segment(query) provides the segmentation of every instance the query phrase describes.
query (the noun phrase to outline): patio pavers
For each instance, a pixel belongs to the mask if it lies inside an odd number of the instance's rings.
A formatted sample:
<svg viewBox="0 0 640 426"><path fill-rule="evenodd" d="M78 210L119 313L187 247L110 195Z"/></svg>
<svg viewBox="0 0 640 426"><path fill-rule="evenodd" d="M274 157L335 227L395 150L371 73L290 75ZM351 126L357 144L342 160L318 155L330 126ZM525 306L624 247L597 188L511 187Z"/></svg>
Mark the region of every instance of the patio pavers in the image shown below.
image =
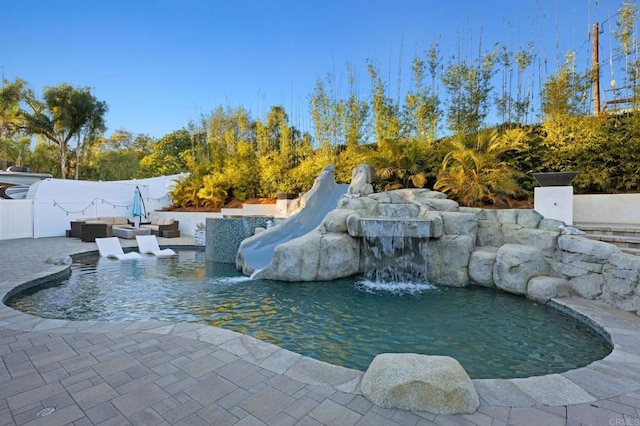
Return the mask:
<svg viewBox="0 0 640 426"><path fill-rule="evenodd" d="M567 373L527 379L474 381L482 402L476 414L445 416L429 413L384 409L373 405L359 394L359 372L318 362L236 333L204 325L161 322L80 322L40 319L0 305L0 424L172 424L308 424L345 425L446 424L638 424L640 419L640 317L592 301L570 298L558 301L594 319L608 331L616 345L613 353L606 359ZM94 243L86 243L70 238L0 240L0 292L4 295L18 285L64 271L65 267L46 263L45 259L98 250ZM159 240L160 245L193 245L193 236ZM121 240L123 247L135 246L135 241ZM43 417L52 406L55 411Z"/></svg>

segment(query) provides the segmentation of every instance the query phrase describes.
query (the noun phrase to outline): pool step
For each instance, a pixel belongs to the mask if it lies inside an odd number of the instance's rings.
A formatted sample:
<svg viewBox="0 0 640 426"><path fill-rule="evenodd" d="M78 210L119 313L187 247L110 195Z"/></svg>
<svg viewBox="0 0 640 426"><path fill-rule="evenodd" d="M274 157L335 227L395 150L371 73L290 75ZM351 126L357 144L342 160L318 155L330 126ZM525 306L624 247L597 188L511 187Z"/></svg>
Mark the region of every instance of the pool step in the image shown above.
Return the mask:
<svg viewBox="0 0 640 426"><path fill-rule="evenodd" d="M640 255L640 224L612 224L590 223L579 223L573 225L577 228L585 232L587 237L591 239L605 242L616 245L624 252L636 255Z"/></svg>

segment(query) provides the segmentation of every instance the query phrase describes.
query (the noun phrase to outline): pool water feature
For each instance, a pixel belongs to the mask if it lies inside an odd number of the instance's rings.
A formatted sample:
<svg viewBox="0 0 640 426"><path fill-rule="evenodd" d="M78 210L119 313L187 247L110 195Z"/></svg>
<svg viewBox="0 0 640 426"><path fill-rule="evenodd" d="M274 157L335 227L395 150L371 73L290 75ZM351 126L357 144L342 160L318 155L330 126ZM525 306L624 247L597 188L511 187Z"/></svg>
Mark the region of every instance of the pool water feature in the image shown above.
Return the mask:
<svg viewBox="0 0 640 426"><path fill-rule="evenodd" d="M426 220L418 220L410 218L382 218L360 218L360 225L364 246L364 274L366 279L376 282L404 282L427 283L427 271L428 241L430 234L430 222Z"/></svg>
<svg viewBox="0 0 640 426"><path fill-rule="evenodd" d="M73 264L71 276L66 280L16 295L5 303L13 308L42 317L76 320L159 320L206 323L244 333L298 353L337 365L365 370L376 354L390 352L407 352L452 356L460 362L472 378L508 378L557 373L584 366L607 355L611 350L610 345L590 328L545 305L534 303L524 298L485 288L436 287L426 284L387 284L383 287L360 278L321 282L290 283L250 279L238 274L233 265L206 263L202 252L181 251L176 258L147 258L137 261L113 261L108 259L86 258Z"/></svg>

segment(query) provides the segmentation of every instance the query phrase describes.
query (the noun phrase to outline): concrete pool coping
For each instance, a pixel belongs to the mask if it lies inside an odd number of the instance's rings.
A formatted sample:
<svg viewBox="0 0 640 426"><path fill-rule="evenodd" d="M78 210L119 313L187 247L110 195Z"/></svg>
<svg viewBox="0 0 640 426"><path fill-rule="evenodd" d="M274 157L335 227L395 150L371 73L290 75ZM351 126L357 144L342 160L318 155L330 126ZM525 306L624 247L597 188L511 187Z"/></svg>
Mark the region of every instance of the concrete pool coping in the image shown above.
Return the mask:
<svg viewBox="0 0 640 426"><path fill-rule="evenodd" d="M477 379L473 381L481 400L481 407L555 407L585 404L593 406L596 401L608 399L639 391L640 385L640 317L597 302L574 297L553 300L552 304L592 321L608 336L614 348L609 355L584 367L563 373L517 379ZM336 391L360 395L359 385L363 372L333 365L302 356L246 335L201 324L152 321L105 322L53 320L44 319L13 310L2 303L0 307L0 328L52 335L62 335L92 333L149 333L190 339L213 344L247 362L274 374L281 375L302 383L329 388ZM48 238L14 243L14 249L7 250L13 241L2 241L5 253L2 265L13 265L1 274L0 289L3 300L15 289L27 283L40 283L50 280L52 275L68 273L68 267L43 263L46 258L65 255L76 255L97 250L95 244L77 242L63 238ZM187 238L162 240L160 245L177 247L193 245L192 239ZM124 247L135 246L135 242L121 241ZM20 268L29 273L19 273Z"/></svg>

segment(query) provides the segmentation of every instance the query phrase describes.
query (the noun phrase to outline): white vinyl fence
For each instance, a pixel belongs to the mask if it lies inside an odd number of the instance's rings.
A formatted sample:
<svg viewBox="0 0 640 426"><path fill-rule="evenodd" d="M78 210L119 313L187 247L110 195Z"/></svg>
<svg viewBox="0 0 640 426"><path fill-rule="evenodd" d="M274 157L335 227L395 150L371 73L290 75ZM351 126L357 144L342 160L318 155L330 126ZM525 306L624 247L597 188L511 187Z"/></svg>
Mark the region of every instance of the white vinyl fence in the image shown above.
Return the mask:
<svg viewBox="0 0 640 426"><path fill-rule="evenodd" d="M5 239L33 238L33 207L32 200L8 200L0 199L0 240Z"/></svg>

